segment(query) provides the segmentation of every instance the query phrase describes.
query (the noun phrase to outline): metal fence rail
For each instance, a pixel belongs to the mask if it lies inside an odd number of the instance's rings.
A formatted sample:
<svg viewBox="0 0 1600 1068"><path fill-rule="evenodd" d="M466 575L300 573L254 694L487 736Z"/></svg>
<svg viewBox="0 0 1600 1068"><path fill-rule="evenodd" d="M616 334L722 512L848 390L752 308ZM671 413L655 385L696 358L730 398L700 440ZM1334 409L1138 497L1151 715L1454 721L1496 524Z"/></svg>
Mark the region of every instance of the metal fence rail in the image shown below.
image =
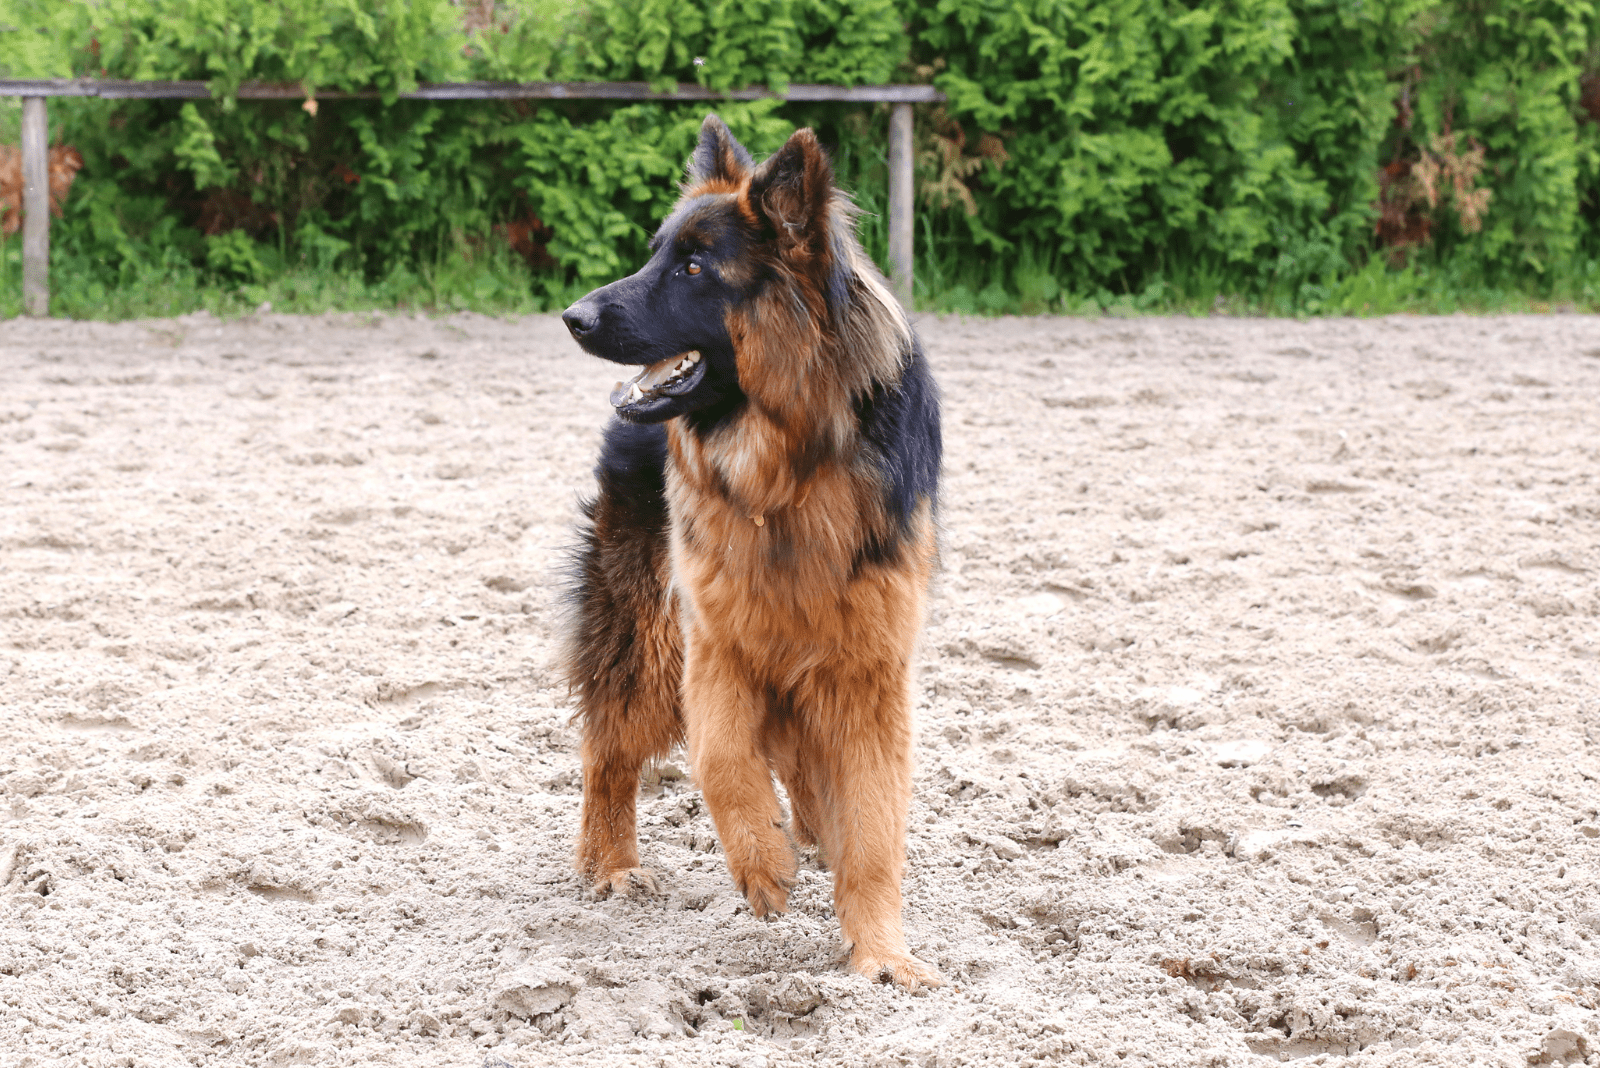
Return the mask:
<svg viewBox="0 0 1600 1068"><path fill-rule="evenodd" d="M889 178L889 254L893 289L905 307L911 308L913 247L912 204L912 103L944 101L945 95L926 85L841 86L796 84L779 93L760 87L717 92L689 82L663 92L644 82L466 82L421 84L415 90L386 96L422 100L549 100L698 101L776 99L801 102L890 103ZM23 284L25 313L31 316L48 315L49 198L48 193L48 124L45 100L49 97L96 97L104 99L212 99L211 83L201 81L142 81L91 79L0 80L0 96L23 97L21 149L23 165ZM318 100L385 99L381 91L312 91L297 83L242 83L233 95L239 99Z"/></svg>

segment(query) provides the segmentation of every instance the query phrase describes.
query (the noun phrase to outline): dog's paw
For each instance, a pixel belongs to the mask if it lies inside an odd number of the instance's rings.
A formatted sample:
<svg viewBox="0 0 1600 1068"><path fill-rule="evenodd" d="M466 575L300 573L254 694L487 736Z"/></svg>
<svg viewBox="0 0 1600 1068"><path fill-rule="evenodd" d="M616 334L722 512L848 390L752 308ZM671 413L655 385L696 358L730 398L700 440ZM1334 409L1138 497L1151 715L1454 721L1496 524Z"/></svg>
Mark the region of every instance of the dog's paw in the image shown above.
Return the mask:
<svg viewBox="0 0 1600 1068"><path fill-rule="evenodd" d="M658 895L660 891L656 878L649 870L639 867L617 870L594 877L591 881L591 893L597 899L605 898L613 895L630 898L646 895Z"/></svg>
<svg viewBox="0 0 1600 1068"><path fill-rule="evenodd" d="M877 981L886 977L897 985L909 991L942 986L946 982L936 969L907 953L887 955L879 957L862 955L858 953L852 961L853 969L870 979Z"/></svg>
<svg viewBox="0 0 1600 1068"><path fill-rule="evenodd" d="M782 914L787 911L788 896L795 883L794 871L784 872L762 872L752 873L737 881L738 887L746 898L754 915L760 919Z"/></svg>

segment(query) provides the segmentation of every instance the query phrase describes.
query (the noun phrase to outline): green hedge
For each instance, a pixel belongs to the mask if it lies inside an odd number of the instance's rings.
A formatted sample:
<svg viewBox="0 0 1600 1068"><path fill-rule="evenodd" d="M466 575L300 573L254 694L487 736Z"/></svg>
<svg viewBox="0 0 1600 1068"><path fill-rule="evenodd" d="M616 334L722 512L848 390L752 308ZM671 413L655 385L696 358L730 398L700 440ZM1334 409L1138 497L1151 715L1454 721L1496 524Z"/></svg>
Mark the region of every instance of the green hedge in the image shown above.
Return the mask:
<svg viewBox="0 0 1600 1068"><path fill-rule="evenodd" d="M103 298L152 275L246 288L293 271L341 272L370 282L397 275L436 287L454 264L494 260L504 269L472 277L551 307L636 265L681 173L703 106L394 101L417 82L476 79L696 81L717 89L754 83L931 81L949 95L948 106L919 109L919 283L931 303L1032 310L1077 295L1160 301L1164 294L1242 293L1294 311L1334 306L1374 272L1421 266L1477 284L1557 289L1600 254L1600 137L1584 106L1599 106L1600 18L1586 0L695 0L97 0L0 0L0 74L208 79L215 99L205 102L53 100L52 136L77 146L87 162L54 235L57 257ZM817 125L869 210L882 201L885 110L758 103L716 108L757 153L770 151L799 123ZM383 92L387 101L238 102L229 94L247 78ZM530 268L508 260L501 236L537 218L544 247ZM1374 228L1383 202L1426 247L1382 248ZM882 255L882 219L867 216L869 249ZM16 109L0 109L0 140L15 139Z"/></svg>

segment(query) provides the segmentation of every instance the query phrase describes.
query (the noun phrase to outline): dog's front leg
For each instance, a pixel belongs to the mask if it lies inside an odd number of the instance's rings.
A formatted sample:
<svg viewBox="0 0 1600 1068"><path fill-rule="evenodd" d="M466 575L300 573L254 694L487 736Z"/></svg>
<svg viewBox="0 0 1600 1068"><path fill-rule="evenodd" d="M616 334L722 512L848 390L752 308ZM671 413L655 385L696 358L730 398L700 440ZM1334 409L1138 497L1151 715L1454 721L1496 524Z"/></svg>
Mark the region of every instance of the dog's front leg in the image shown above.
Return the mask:
<svg viewBox="0 0 1600 1068"><path fill-rule="evenodd" d="M759 749L759 729L765 707L743 659L732 646L707 635L702 628L685 625L684 706L689 752L695 775L716 828L732 878L758 917L784 912L795 877L794 851L781 825L781 815L768 766Z"/></svg>
<svg viewBox="0 0 1600 1068"><path fill-rule="evenodd" d="M911 989L943 984L937 971L911 954L903 935L901 883L904 865L906 826L912 787L912 751L910 673L907 665L857 662L814 680L805 697L807 742L800 758L814 768L822 785L822 844L834 870L834 903L844 941L851 947L853 969L873 979L887 972L897 984Z"/></svg>

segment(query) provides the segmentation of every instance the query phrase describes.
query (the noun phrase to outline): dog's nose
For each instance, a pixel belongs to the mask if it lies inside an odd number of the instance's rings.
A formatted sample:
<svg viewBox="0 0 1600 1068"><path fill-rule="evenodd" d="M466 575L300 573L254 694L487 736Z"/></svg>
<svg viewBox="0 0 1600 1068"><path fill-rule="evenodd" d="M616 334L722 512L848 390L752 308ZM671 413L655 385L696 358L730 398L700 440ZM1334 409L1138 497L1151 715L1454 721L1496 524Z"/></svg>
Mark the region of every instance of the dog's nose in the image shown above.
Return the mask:
<svg viewBox="0 0 1600 1068"><path fill-rule="evenodd" d="M595 330L599 321L598 309L585 301L580 301L567 309L563 314L562 318L574 338L580 340Z"/></svg>

